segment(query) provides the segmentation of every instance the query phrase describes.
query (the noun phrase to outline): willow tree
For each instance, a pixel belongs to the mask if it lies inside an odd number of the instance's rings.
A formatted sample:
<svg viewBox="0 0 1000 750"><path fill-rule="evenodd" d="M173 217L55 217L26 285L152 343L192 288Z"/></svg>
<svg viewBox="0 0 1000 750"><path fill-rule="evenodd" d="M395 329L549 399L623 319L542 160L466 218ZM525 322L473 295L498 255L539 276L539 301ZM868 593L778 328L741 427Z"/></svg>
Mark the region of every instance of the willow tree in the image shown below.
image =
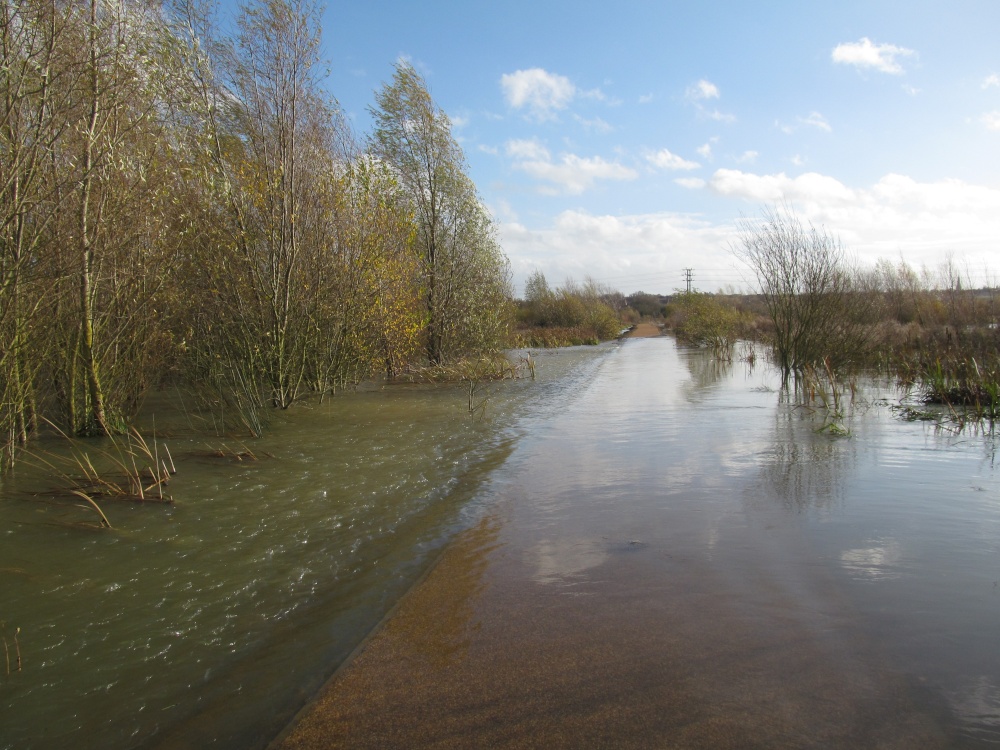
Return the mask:
<svg viewBox="0 0 1000 750"><path fill-rule="evenodd" d="M493 219L480 201L467 169L464 153L452 134L449 117L433 102L423 78L407 61L397 62L392 80L376 93L376 105L370 110L376 125L370 146L375 155L393 166L411 204L417 229L414 246L421 268L425 314L425 342L427 358L433 364L474 351L499 347L505 335L512 293L507 262L496 239Z"/></svg>
<svg viewBox="0 0 1000 750"><path fill-rule="evenodd" d="M286 408L307 388L309 349L315 345L315 316L322 289L316 289L312 264L324 262L326 246L331 242L328 226L338 163L339 122L334 105L319 88L319 25L317 8L304 0L262 0L240 6L237 38L226 63L226 91L216 97L225 129L214 138L216 160L224 180L229 210L230 239L211 268L222 306L216 343L239 387L245 393L260 388L273 407Z"/></svg>
<svg viewBox="0 0 1000 750"><path fill-rule="evenodd" d="M56 177L51 168L54 151L70 125L68 110L74 105L81 68L66 57L72 45L72 10L37 0L0 1L0 195L0 341L4 342L0 350L0 429L10 445L26 442L37 421L35 381L38 367L46 359L47 349L40 313L43 300L51 294L53 274L44 257L51 226L73 184L65 174Z"/></svg>

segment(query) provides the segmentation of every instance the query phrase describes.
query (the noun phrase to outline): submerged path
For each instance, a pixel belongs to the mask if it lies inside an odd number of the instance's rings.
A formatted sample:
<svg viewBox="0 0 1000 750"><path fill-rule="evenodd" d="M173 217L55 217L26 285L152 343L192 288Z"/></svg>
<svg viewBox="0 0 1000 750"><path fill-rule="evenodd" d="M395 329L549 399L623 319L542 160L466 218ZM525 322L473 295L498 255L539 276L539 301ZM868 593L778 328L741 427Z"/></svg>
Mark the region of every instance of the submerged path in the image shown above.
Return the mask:
<svg viewBox="0 0 1000 750"><path fill-rule="evenodd" d="M628 340L564 414L524 439L488 490L495 497L488 516L449 547L434 568L274 745L282 750L314 748L753 748L929 748L950 746L955 739L944 707L913 678L897 670L828 569L816 564L800 519L783 490L823 494L822 479L798 475L793 487L761 470L763 451L757 438L775 426L757 416L776 396L745 387L732 401L715 395L712 373L680 365L672 339Z"/></svg>

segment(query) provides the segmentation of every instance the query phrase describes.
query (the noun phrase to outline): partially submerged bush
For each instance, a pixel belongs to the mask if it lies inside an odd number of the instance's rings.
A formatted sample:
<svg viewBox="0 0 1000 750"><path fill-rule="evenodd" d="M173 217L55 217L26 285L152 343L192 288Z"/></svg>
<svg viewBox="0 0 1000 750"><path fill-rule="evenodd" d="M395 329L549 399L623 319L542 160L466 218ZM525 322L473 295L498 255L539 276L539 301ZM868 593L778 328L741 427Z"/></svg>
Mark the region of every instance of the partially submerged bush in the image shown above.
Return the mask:
<svg viewBox="0 0 1000 750"><path fill-rule="evenodd" d="M752 322L752 316L723 301L715 295L693 292L679 295L675 298L672 307L671 323L678 338L699 345L705 345L715 348L729 348L740 338L744 337Z"/></svg>

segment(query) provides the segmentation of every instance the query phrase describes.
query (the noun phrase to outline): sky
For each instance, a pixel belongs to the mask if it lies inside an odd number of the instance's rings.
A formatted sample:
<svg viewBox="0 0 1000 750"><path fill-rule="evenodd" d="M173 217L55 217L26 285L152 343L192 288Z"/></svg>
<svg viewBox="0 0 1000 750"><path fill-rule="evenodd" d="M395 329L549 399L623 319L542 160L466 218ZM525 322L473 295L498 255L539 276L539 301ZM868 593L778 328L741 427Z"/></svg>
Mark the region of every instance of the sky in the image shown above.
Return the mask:
<svg viewBox="0 0 1000 750"><path fill-rule="evenodd" d="M528 274L539 269L553 286L588 277L623 292L669 293L684 286L684 269L690 269L698 290L749 289L751 276L736 258L737 222L783 202L806 221L839 238L851 258L866 265L882 258L935 272L950 258L974 284L1000 285L1000 1L875 0L728 2L507 0L501 3L472 0L331 0L322 13L323 53L330 74L323 80L362 139L371 131L369 108L399 59L408 59L424 77L433 100L449 115L481 197L495 217L518 294Z"/></svg>

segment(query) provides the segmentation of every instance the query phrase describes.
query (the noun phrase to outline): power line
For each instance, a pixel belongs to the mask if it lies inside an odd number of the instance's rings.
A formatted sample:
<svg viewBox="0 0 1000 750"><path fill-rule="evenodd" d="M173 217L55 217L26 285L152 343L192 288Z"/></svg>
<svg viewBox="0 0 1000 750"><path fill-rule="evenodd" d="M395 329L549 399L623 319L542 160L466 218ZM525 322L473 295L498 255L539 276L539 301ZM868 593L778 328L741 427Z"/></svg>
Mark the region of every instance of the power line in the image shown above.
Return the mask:
<svg viewBox="0 0 1000 750"><path fill-rule="evenodd" d="M691 292L692 281L694 269L692 268L684 268L684 276L686 284L686 291L689 295Z"/></svg>

